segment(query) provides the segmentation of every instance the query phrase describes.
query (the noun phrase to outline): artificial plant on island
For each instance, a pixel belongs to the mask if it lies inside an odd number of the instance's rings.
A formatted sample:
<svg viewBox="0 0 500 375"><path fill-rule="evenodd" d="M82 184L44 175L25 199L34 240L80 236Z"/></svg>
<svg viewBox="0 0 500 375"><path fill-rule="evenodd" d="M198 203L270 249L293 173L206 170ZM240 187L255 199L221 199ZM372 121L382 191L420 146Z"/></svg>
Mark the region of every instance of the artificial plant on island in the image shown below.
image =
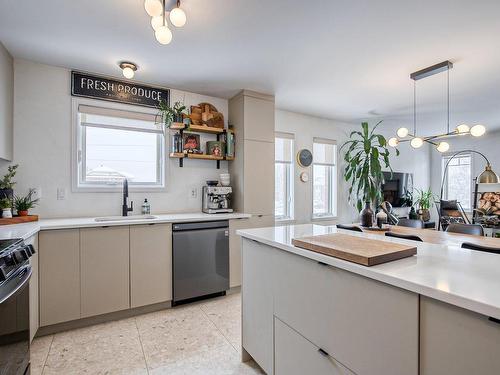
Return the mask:
<svg viewBox="0 0 500 375"><path fill-rule="evenodd" d="M388 147L386 139L383 135L375 133L375 131L382 121L380 121L370 130L367 122L361 123L361 130L353 131L350 134L350 139L341 146L340 150L346 149L344 160L347 164L344 171L344 180L352 185L349 188L349 199L361 214L361 226L371 226L373 222L373 212L370 206L371 204L381 200L382 196L381 189L384 179L382 168L392 171L389 158L391 154ZM396 149L396 157L400 151ZM366 205L363 210L363 203Z"/></svg>

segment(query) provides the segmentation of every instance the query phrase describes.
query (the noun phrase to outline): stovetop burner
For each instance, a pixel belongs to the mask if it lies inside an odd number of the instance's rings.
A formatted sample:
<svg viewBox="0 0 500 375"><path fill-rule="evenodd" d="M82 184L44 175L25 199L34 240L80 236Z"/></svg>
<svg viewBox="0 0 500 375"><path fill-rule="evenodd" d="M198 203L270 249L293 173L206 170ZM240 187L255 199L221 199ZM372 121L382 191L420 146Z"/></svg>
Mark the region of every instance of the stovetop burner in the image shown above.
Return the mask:
<svg viewBox="0 0 500 375"><path fill-rule="evenodd" d="M4 252L6 250L16 244L22 242L22 239L0 239L0 253Z"/></svg>

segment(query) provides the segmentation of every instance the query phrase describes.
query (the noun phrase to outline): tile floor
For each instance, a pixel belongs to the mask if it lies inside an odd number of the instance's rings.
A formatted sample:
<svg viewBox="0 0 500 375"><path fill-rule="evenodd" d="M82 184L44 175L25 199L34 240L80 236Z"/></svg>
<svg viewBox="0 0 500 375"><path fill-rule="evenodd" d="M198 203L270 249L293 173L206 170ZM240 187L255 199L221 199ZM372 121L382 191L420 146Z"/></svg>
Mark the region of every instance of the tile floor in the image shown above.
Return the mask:
<svg viewBox="0 0 500 375"><path fill-rule="evenodd" d="M157 375L164 374L175 375L179 374L204 375L263 374L253 362L241 363L240 358L241 322L241 297L239 293L223 297L121 320L42 337L35 339L31 351L32 375L72 374L120 374L135 375L144 374Z"/></svg>

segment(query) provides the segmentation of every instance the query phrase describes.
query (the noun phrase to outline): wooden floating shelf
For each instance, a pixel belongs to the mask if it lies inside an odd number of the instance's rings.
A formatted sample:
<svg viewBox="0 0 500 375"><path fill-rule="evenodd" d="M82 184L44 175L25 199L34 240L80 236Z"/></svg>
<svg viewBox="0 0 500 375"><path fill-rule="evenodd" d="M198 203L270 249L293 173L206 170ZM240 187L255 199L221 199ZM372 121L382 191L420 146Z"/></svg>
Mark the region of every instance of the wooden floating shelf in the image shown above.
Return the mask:
<svg viewBox="0 0 500 375"><path fill-rule="evenodd" d="M180 130L185 128L185 124L176 122L175 122L171 124L169 128L173 130Z"/></svg>
<svg viewBox="0 0 500 375"><path fill-rule="evenodd" d="M27 216L15 216L11 218L0 218L0 225L4 225L17 224L38 221L38 215L29 215Z"/></svg>
<svg viewBox="0 0 500 375"><path fill-rule="evenodd" d="M210 155L204 154L196 154L190 153L186 154L182 153L170 153L170 158L188 158L192 159L211 160L219 161L224 160L234 160L234 157L230 157L226 158L221 156Z"/></svg>
<svg viewBox="0 0 500 375"><path fill-rule="evenodd" d="M170 158L183 158L185 157L184 153L170 153Z"/></svg>
<svg viewBox="0 0 500 375"><path fill-rule="evenodd" d="M212 134L220 134L224 133L225 129L223 128L219 128L211 127L200 125L193 125L191 124L186 130L186 131L207 133Z"/></svg>

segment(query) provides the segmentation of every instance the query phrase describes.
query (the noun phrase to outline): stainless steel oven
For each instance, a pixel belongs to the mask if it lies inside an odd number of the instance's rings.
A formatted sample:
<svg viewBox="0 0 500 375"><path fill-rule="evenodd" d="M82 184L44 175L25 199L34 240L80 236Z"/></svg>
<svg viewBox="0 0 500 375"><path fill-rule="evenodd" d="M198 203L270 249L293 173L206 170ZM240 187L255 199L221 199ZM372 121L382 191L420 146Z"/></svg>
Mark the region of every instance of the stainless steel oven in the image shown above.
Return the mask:
<svg viewBox="0 0 500 375"><path fill-rule="evenodd" d="M30 373L29 364L29 342L30 338L29 325L29 282L32 272L29 262L29 257L35 252L31 245L25 246L22 240L0 240L0 375L25 375Z"/></svg>

